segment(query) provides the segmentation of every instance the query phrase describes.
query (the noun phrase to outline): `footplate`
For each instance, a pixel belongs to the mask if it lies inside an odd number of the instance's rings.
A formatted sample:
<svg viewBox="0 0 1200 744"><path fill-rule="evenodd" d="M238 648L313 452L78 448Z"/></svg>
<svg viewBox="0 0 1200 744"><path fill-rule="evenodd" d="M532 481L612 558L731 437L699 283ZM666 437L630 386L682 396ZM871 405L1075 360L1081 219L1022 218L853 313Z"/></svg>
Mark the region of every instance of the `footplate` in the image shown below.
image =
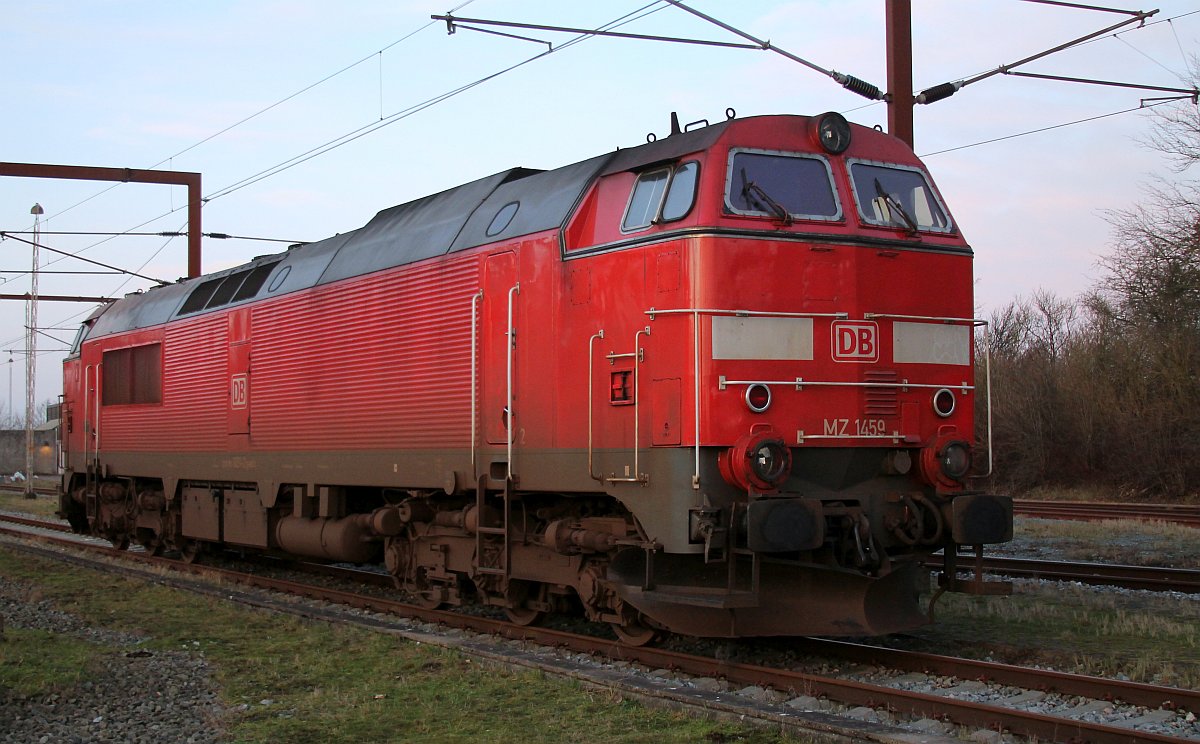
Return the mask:
<svg viewBox="0 0 1200 744"><path fill-rule="evenodd" d="M983 557L983 545L974 545L975 551L973 566L974 571L971 579L958 579L958 554L956 549L948 549L944 556L944 568L938 575L938 585L946 591L975 595L992 596L1007 596L1012 594L1013 588L1011 581L988 581L984 580Z"/></svg>

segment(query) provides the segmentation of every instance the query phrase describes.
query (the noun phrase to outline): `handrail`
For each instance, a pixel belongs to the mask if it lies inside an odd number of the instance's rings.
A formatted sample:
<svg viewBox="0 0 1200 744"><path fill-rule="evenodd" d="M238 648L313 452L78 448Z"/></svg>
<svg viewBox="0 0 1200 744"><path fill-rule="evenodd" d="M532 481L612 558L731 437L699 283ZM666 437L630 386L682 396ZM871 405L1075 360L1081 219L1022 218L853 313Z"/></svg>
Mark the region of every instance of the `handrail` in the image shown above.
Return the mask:
<svg viewBox="0 0 1200 744"><path fill-rule="evenodd" d="M653 320L656 315L688 314L727 315L742 317L780 317L848 319L848 313L842 312L827 313L801 312L754 311L742 309L710 309L694 308L660 309L652 308L643 312Z"/></svg>
<svg viewBox="0 0 1200 744"><path fill-rule="evenodd" d="M514 325L514 298L519 292L520 283L519 282L508 291L508 299L507 322L508 326L507 335L508 340L507 369L506 437L507 441L507 475L510 480L515 477L515 470L513 464L513 424L515 417L515 412L513 408L514 393L513 372L516 343L516 333Z"/></svg>
<svg viewBox="0 0 1200 744"><path fill-rule="evenodd" d="M992 403L991 391L992 393L990 362L990 326L988 322L980 320L975 322L976 326L981 325L985 328L984 339L985 363L985 376L987 391L986 397L987 403L987 426L988 448L988 465L987 472L975 477L986 478L991 476L994 468L993 449L993 434Z"/></svg>
<svg viewBox="0 0 1200 744"><path fill-rule="evenodd" d="M602 476L595 472L593 465L594 431L593 426L594 403L595 405L593 387L595 374L594 367L594 342L598 339L604 339L604 330L600 329L589 340L588 367L587 373L588 377L588 471L591 478L598 481L604 480Z"/></svg>
<svg viewBox="0 0 1200 744"><path fill-rule="evenodd" d="M723 390L728 386L761 384L766 385L794 385L797 391L802 391L804 386L825 387L889 388L898 388L903 391L909 388L928 389L955 388L965 392L976 389L974 385L970 385L965 382L959 384L949 383L911 383L906 379L894 382L853 382L831 381L813 381L798 377L790 380L729 380L723 375L718 377L718 389Z"/></svg>
<svg viewBox="0 0 1200 744"><path fill-rule="evenodd" d="M101 378L102 363L97 363L94 367L93 383L95 387L93 397L95 411L94 430L94 452L98 466L99 460L99 453L101 442L101 421L100 417L102 393Z"/></svg>
<svg viewBox="0 0 1200 744"><path fill-rule="evenodd" d="M470 439L472 475L473 479L478 479L477 464L478 414L478 313L479 303L483 296L483 290L479 289L471 298L471 394L470 411L471 415L470 428Z"/></svg>
<svg viewBox="0 0 1200 744"><path fill-rule="evenodd" d="M83 415L83 431L84 445L83 450L85 473L89 463L89 439L93 438L94 426L94 421L89 428L89 380L92 375L94 365L87 365L84 367L83 384L83 401L82 405Z"/></svg>
<svg viewBox="0 0 1200 744"><path fill-rule="evenodd" d="M877 313L864 313L864 319L879 319L910 320L929 322L936 322L948 324L956 323L976 325L987 322L972 318L907 315L899 314Z"/></svg>
<svg viewBox="0 0 1200 744"><path fill-rule="evenodd" d="M639 339L644 334L648 336L651 332L650 326L646 326L635 333L634 353L630 354L610 354L606 356L611 360L633 356L634 360L633 372L634 382L633 396L634 400L634 439L633 444L634 452L633 475L629 477L610 476L604 480L611 483L625 482L634 483L648 483L649 476L640 472L640 367L643 360L643 351L639 345Z"/></svg>

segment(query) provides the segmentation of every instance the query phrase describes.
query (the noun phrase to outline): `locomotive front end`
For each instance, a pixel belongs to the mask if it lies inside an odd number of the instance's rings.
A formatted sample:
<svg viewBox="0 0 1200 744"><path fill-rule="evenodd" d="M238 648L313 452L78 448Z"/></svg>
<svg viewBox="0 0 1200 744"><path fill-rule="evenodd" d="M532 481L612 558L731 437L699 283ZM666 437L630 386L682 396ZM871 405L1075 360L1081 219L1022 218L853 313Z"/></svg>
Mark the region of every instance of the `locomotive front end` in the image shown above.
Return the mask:
<svg viewBox="0 0 1200 744"><path fill-rule="evenodd" d="M673 631L703 635L880 634L928 623L929 603L918 596L930 581L922 559L944 550L948 567L940 579L943 590L1005 593L1004 584L959 580L954 569L960 545L975 550L1012 539L1012 500L976 489L977 477L990 469L988 447L977 438L974 410L978 403L975 356L987 343L973 317L971 254L923 167L904 144L879 132L847 125L836 113L817 118L785 117L748 121L708 153L709 188L721 198L710 206L711 231L689 240L692 289L688 306L650 310L651 332L678 337L680 376L695 381L692 503L687 508L687 548L623 551L612 563L622 598Z"/></svg>

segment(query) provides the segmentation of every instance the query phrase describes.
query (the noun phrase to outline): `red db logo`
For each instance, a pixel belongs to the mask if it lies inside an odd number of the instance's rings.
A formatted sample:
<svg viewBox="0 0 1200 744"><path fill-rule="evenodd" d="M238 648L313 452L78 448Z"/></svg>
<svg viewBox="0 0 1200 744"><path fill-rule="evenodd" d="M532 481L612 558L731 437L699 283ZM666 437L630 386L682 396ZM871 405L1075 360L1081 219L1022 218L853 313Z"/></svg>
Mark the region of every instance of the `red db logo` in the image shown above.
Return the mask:
<svg viewBox="0 0 1200 744"><path fill-rule="evenodd" d="M834 321L832 325L832 338L833 360L841 362L874 362L878 360L878 325L872 321Z"/></svg>

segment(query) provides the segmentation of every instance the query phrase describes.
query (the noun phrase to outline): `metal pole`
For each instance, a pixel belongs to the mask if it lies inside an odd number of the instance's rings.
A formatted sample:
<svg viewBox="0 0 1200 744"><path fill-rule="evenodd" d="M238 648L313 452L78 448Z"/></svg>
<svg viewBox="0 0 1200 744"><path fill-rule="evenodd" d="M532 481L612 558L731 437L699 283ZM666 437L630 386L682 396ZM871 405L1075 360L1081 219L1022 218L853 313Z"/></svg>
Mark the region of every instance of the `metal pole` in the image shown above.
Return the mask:
<svg viewBox="0 0 1200 744"><path fill-rule="evenodd" d="M914 143L911 20L911 0L886 0L886 37L888 108L888 132L913 147Z"/></svg>
<svg viewBox="0 0 1200 744"><path fill-rule="evenodd" d="M33 487L33 477L35 453L33 431L36 400L35 385L36 375L37 326L38 281L39 271L39 239L40 218L44 211L40 204L35 203L30 212L35 218L33 233L31 289L27 305L26 380L26 404L25 427L26 438L25 489L24 497L28 499L35 498Z"/></svg>
<svg viewBox="0 0 1200 744"><path fill-rule="evenodd" d="M0 162L0 176L147 183L156 184L183 185L187 187L188 198L188 277L193 278L201 275L201 209L203 202L201 191L201 174L192 172L165 171L115 168Z"/></svg>

